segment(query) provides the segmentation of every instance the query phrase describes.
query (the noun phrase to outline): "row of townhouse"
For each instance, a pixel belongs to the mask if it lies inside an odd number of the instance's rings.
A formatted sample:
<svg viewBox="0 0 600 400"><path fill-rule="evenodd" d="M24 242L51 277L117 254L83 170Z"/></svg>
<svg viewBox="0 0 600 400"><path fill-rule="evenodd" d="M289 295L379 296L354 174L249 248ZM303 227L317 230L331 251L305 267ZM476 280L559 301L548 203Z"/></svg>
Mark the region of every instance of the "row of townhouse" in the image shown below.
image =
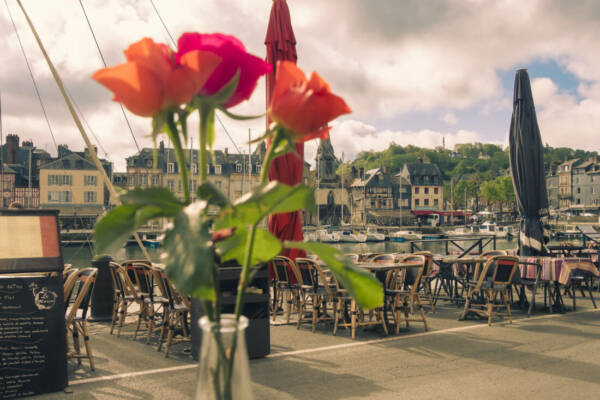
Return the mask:
<svg viewBox="0 0 600 400"><path fill-rule="evenodd" d="M318 212L309 218L310 223L316 225L338 225L351 223L357 225L371 224L386 225L397 225L411 223L416 216L443 211L443 191L442 176L438 166L421 159L414 163L405 164L399 172L393 174L388 167L375 168L370 170L352 168L349 176L344 177L335 173L339 164L330 141L326 139L321 141L316 155L315 189Z"/></svg>
<svg viewBox="0 0 600 400"><path fill-rule="evenodd" d="M555 171L550 171L546 178L546 182L549 204L550 209L573 213L577 215L586 212L598 212L600 209L600 161L595 157L586 160L582 159L571 159L559 164Z"/></svg>

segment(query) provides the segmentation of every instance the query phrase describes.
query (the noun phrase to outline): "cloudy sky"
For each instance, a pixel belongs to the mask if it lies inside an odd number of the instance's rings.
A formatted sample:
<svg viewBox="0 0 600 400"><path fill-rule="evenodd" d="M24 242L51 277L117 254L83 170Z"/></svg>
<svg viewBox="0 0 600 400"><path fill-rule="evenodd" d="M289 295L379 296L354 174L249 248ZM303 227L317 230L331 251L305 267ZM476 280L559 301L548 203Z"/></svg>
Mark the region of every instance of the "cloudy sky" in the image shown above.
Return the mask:
<svg viewBox="0 0 600 400"><path fill-rule="evenodd" d="M298 65L308 73L316 69L347 102L355 112L336 121L331 135L337 157L354 158L361 150L382 150L391 142L429 147L459 143L480 141L505 145L512 109L512 94L515 69L528 68L543 141L551 145L600 151L600 1L594 0L437 0L288 0L297 41ZM264 58L264 38L272 0L152 0L82 0L108 66L124 62L123 49L145 35L169 44L169 37L153 8L153 2L175 40L183 31L222 32L239 36L251 53ZM102 64L78 0L22 0L39 32L52 59L101 148L100 153L115 162L118 170L124 170L124 158L137 151L119 107L111 99L111 94L89 78ZM3 134L16 133L23 139L32 139L38 147L56 153L50 130L58 143L67 143L71 149L81 150L84 145L15 0L6 0L14 19L46 109L50 127L46 123L5 4L0 4L0 88ZM247 151L248 129L256 137L264 127L264 120L236 123L221 117L233 143L218 123L216 148ZM251 100L233 110L238 113L256 114L264 111L264 81L260 82ZM150 120L127 114L140 146L149 146ZM317 143L306 144L306 160L313 160Z"/></svg>

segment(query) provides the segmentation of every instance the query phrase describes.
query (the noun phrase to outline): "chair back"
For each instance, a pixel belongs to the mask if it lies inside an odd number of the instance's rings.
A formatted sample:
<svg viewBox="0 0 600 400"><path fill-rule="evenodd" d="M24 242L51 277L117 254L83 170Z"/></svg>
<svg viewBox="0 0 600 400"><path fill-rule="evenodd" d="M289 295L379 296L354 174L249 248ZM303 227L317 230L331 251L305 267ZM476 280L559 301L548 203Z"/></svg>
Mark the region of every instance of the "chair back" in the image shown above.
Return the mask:
<svg viewBox="0 0 600 400"><path fill-rule="evenodd" d="M389 263L393 263L397 261L397 258L395 254L389 253L382 253L384 254L379 254L372 256L369 260L370 262L375 263L379 263L384 264Z"/></svg>
<svg viewBox="0 0 600 400"><path fill-rule="evenodd" d="M487 277L491 281L493 286L504 286L511 283L516 270L518 266L519 260L517 257L501 255L496 255L487 260L483 267L483 269L478 281L477 287L480 287L483 281Z"/></svg>
<svg viewBox="0 0 600 400"><path fill-rule="evenodd" d="M73 269L65 280L63 284L64 302L65 311L67 310L72 296L73 294L73 290L77 281L79 277L79 270Z"/></svg>
<svg viewBox="0 0 600 400"><path fill-rule="evenodd" d="M126 296L125 289L121 272L121 266L118 264L113 262L109 262L109 268L113 285L114 290L119 293L122 299Z"/></svg>
<svg viewBox="0 0 600 400"><path fill-rule="evenodd" d="M421 251L412 253L414 255L423 255L425 258L426 263L425 268L422 274L423 279L424 278L432 276L433 272L433 253L429 251Z"/></svg>
<svg viewBox="0 0 600 400"><path fill-rule="evenodd" d="M397 290L409 290L413 294L418 291L427 261L425 256L421 254L408 254L398 260L399 263L414 264L389 271L386 277L386 289Z"/></svg>
<svg viewBox="0 0 600 400"><path fill-rule="evenodd" d="M73 295L75 296L75 300L69 309L66 320L68 322L72 321L77 316L77 312L80 308L82 311L81 319L86 319L90 301L97 272L97 268L85 268L78 271L76 275L78 279L73 289Z"/></svg>
<svg viewBox="0 0 600 400"><path fill-rule="evenodd" d="M271 260L271 264L274 275L277 281L282 283L289 284L290 283L289 270L291 269L291 265L293 261L287 257L283 256L276 256Z"/></svg>
<svg viewBox="0 0 600 400"><path fill-rule="evenodd" d="M132 265L138 288L139 288L141 294L146 295L152 298L153 292L153 282L151 269L151 265L144 263L139 263L135 262L137 263L132 263Z"/></svg>
<svg viewBox="0 0 600 400"><path fill-rule="evenodd" d="M296 258L295 263L297 274L298 281L301 286L311 286L316 290L318 283L318 272L315 267L316 261L306 258Z"/></svg>
<svg viewBox="0 0 600 400"><path fill-rule="evenodd" d="M346 253L345 256L353 262L355 263L359 262L360 257L359 254L355 253Z"/></svg>

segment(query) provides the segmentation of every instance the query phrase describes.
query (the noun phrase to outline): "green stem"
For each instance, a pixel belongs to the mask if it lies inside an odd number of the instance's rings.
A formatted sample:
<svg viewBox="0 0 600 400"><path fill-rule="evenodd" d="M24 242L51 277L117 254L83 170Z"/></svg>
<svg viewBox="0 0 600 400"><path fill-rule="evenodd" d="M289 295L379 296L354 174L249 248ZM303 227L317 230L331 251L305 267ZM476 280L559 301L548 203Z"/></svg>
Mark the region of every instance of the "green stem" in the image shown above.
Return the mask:
<svg viewBox="0 0 600 400"><path fill-rule="evenodd" d="M267 183L268 179L268 174L271 162L274 158L274 150L277 145L279 140L280 130L276 129L275 133L265 155L265 159L262 166L261 175L260 180L261 178L261 184Z"/></svg>
<svg viewBox="0 0 600 400"><path fill-rule="evenodd" d="M207 156L206 151L207 143L210 137L214 137L214 107L207 104L202 104L199 109L200 118L199 135L199 158L200 172L199 170L200 185L206 181L207 177Z"/></svg>
<svg viewBox="0 0 600 400"><path fill-rule="evenodd" d="M230 399L232 394L231 391L231 382L234 365L234 356L237 349L238 329L239 318L241 314L244 294L246 288L248 284L248 279L254 242L256 234L257 224L253 224L248 234L247 238L244 263L242 267L238 289L234 314L235 316L235 330L236 330L232 339L231 351L226 370L224 385L226 399Z"/></svg>
<svg viewBox="0 0 600 400"><path fill-rule="evenodd" d="M190 198L188 176L188 171L182 146L177 128L173 118L173 114L169 113L167 117L167 127L171 132L170 136L172 141L178 165L179 173L180 177L182 181L182 185L184 196L184 200L185 204L190 204Z"/></svg>

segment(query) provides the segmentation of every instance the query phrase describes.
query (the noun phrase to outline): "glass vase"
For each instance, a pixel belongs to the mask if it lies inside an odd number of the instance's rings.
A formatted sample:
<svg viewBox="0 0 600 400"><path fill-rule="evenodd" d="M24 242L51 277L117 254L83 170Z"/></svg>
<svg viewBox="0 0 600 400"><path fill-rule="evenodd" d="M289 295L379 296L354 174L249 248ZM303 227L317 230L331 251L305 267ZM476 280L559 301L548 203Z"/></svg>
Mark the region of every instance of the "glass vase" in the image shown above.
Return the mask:
<svg viewBox="0 0 600 400"><path fill-rule="evenodd" d="M220 325L211 321L205 316L201 318L199 323L202 330L202 338L195 400L252 400L249 363L245 340L245 331L248 325L248 319L241 315L236 327L235 316L231 314L222 314ZM237 335L235 352L231 361L232 346Z"/></svg>

